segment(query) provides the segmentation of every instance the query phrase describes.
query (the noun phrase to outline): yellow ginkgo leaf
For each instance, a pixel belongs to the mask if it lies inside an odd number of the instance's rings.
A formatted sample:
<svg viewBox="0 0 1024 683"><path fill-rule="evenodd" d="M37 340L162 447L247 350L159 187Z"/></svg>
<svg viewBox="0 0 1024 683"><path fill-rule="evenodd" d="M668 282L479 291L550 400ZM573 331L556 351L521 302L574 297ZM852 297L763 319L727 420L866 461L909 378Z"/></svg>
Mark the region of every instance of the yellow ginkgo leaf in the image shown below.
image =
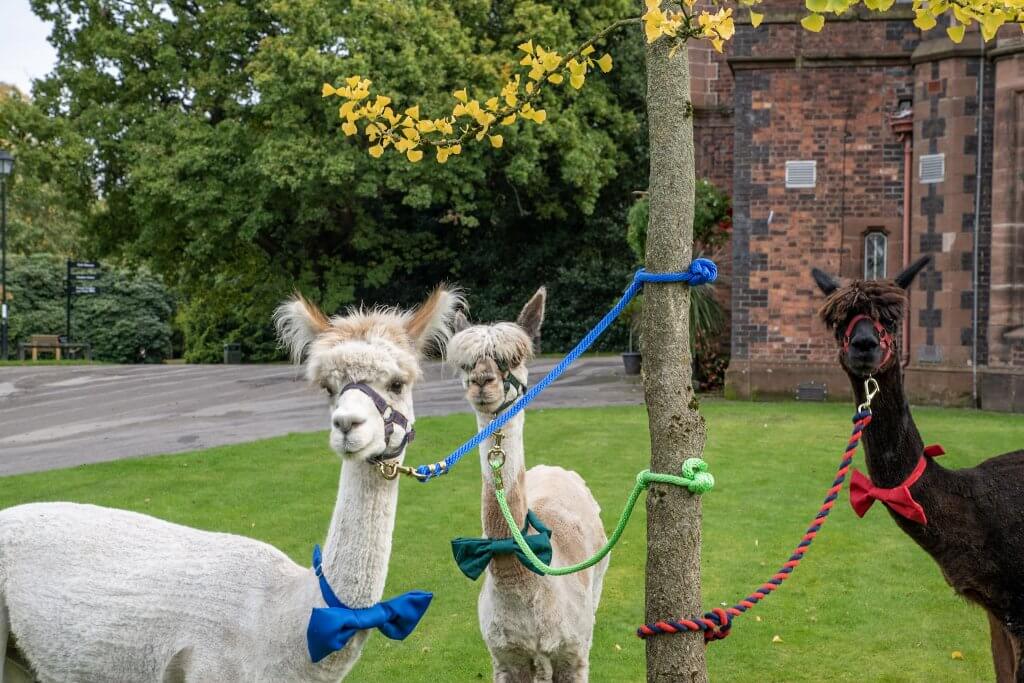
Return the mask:
<svg viewBox="0 0 1024 683"><path fill-rule="evenodd" d="M527 94L532 94L534 91L534 84L530 82L527 82L525 86L525 90Z"/></svg>
<svg viewBox="0 0 1024 683"><path fill-rule="evenodd" d="M961 24L948 27L946 30L947 34L952 41L957 44L961 43L965 34L965 26Z"/></svg>
<svg viewBox="0 0 1024 683"><path fill-rule="evenodd" d="M613 62L612 58L610 54L606 54L599 58L596 63L599 67L603 73L608 73L612 68Z"/></svg>
<svg viewBox="0 0 1024 683"><path fill-rule="evenodd" d="M350 77L346 78L346 83L349 87L353 88L357 87L360 83L362 77L355 75Z"/></svg>
<svg viewBox="0 0 1024 683"><path fill-rule="evenodd" d="M556 85L561 84L564 80L563 75L558 73L553 73L548 76L548 81Z"/></svg>
<svg viewBox="0 0 1024 683"><path fill-rule="evenodd" d="M829 0L805 0L805 5L810 12L819 13L827 11L830 6Z"/></svg>
<svg viewBox="0 0 1024 683"><path fill-rule="evenodd" d="M711 38L711 42L714 48L717 52L722 53L723 49L724 41L719 38Z"/></svg>
<svg viewBox="0 0 1024 683"><path fill-rule="evenodd" d="M370 155L374 158L380 158L384 151L383 145L375 145L370 147L368 151Z"/></svg>
<svg viewBox="0 0 1024 683"><path fill-rule="evenodd" d="M916 13L916 17L913 22L915 26L922 30L929 30L937 25L937 20L931 13L925 10L918 10Z"/></svg>
<svg viewBox="0 0 1024 683"><path fill-rule="evenodd" d="M455 144L450 147L450 153L456 155L461 154L462 150L462 148L461 144Z"/></svg>
<svg viewBox="0 0 1024 683"><path fill-rule="evenodd" d="M817 33L821 31L824 25L824 17L820 14L812 14L801 19L801 24L806 30Z"/></svg>
<svg viewBox="0 0 1024 683"><path fill-rule="evenodd" d="M532 55L534 51L534 47L531 39L526 42L519 45L517 48L527 53Z"/></svg>
<svg viewBox="0 0 1024 683"><path fill-rule="evenodd" d="M581 52L582 57L583 56L587 56L595 52L595 49L593 45L588 45L588 46L584 48Z"/></svg>
<svg viewBox="0 0 1024 683"><path fill-rule="evenodd" d="M980 19L980 25L982 36L985 41L988 41L995 37L998 30L1003 23L1003 19L1001 15L988 14Z"/></svg>
<svg viewBox="0 0 1024 683"><path fill-rule="evenodd" d="M417 163L423 158L424 154L422 150L418 149L409 149L406 153L408 160L413 163Z"/></svg>
<svg viewBox="0 0 1024 683"><path fill-rule="evenodd" d="M322 97L328 97L337 94L337 90L329 83L324 83L322 87Z"/></svg>
<svg viewBox="0 0 1024 683"><path fill-rule="evenodd" d="M341 127L346 136L350 136L355 134L357 132L357 128L356 124L350 121L345 121Z"/></svg>
<svg viewBox="0 0 1024 683"><path fill-rule="evenodd" d="M539 124L543 123L546 119L546 110L536 110L534 113L533 120Z"/></svg>
<svg viewBox="0 0 1024 683"><path fill-rule="evenodd" d="M954 660L964 660L964 656L962 652L957 650L958 651L955 651L951 652L951 659Z"/></svg>
<svg viewBox="0 0 1024 683"><path fill-rule="evenodd" d="M437 147L437 153L436 158L437 162L443 164L447 162L450 152L448 148L444 147Z"/></svg>
<svg viewBox="0 0 1024 683"><path fill-rule="evenodd" d="M502 119L501 124L507 126L514 124L516 120L516 114L513 113L506 117Z"/></svg>
<svg viewBox="0 0 1024 683"><path fill-rule="evenodd" d="M763 20L764 14L756 12L750 10L750 18L752 27L756 28L759 27Z"/></svg>
<svg viewBox="0 0 1024 683"><path fill-rule="evenodd" d="M503 145L503 135L492 135L488 137L493 148L501 148Z"/></svg>
<svg viewBox="0 0 1024 683"><path fill-rule="evenodd" d="M463 103L468 102L468 94L466 89L461 89L454 92L453 95L456 99Z"/></svg>
<svg viewBox="0 0 1024 683"><path fill-rule="evenodd" d="M485 103L486 108L491 111L496 111L499 106L499 100L496 96L488 99Z"/></svg>
<svg viewBox="0 0 1024 683"><path fill-rule="evenodd" d="M436 130L436 126L433 121L428 119L424 119L417 123L417 127L420 132L425 133L433 132Z"/></svg>
<svg viewBox="0 0 1024 683"><path fill-rule="evenodd" d="M585 82L585 76L581 74L572 74L570 77L570 83L572 87L578 90L582 88Z"/></svg>
<svg viewBox="0 0 1024 683"><path fill-rule="evenodd" d="M783 639L778 635L774 635L772 638L771 642L774 643L782 643Z"/></svg>
<svg viewBox="0 0 1024 683"><path fill-rule="evenodd" d="M420 118L420 114L419 105L414 106L409 108L405 111L405 114L415 121Z"/></svg>

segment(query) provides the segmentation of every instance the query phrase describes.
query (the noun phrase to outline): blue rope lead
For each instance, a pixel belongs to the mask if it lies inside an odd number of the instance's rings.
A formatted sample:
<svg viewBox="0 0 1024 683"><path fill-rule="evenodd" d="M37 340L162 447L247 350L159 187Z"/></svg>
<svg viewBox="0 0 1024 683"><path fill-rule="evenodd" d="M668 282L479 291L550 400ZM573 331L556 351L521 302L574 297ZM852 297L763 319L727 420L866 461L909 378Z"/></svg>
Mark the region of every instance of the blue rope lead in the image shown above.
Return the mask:
<svg viewBox="0 0 1024 683"><path fill-rule="evenodd" d="M554 368L525 394L488 424L485 428L463 444L442 461L417 467L415 471L418 478L423 482L448 473L453 465L508 422L513 417L524 409L541 393L564 373L607 329L619 316L624 308L643 288L644 283L651 282L661 283L680 282L695 286L715 281L717 277L717 266L712 260L697 257L690 265L686 272L668 273L649 273L642 269L636 272L633 279L618 302Z"/></svg>

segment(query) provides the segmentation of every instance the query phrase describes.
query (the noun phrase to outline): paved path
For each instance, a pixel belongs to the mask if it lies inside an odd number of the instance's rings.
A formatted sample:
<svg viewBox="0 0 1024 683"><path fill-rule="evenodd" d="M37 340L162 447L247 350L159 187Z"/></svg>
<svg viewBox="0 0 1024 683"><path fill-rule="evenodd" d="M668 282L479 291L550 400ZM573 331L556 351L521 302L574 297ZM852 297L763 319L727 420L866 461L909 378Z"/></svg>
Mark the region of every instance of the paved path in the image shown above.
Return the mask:
<svg viewBox="0 0 1024 683"><path fill-rule="evenodd" d="M321 394L304 383L290 365L191 366L187 365L119 366L89 366L0 367L0 476L131 457L186 451L286 434L328 429L327 403ZM624 377L619 357L588 358L578 363L534 403L538 406L585 406L641 403L643 393L637 380ZM414 394L417 417L468 411L458 380L445 367L430 363ZM534 361L530 377L539 378L556 363L552 360Z"/></svg>

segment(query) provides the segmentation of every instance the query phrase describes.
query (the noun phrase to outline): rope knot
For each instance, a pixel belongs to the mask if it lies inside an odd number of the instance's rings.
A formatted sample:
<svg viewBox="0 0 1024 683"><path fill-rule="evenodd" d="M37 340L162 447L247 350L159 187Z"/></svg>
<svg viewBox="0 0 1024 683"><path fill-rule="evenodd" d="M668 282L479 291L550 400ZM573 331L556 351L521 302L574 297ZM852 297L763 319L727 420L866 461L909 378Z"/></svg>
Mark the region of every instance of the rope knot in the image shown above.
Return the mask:
<svg viewBox="0 0 1024 683"><path fill-rule="evenodd" d="M712 490L715 482L713 475L708 471L709 467L707 463L699 458L689 458L682 464L682 477L688 481L686 485L690 492L696 494L703 494Z"/></svg>
<svg viewBox="0 0 1024 683"><path fill-rule="evenodd" d="M709 259L703 258L696 258L690 265L688 269L690 286L696 286L710 282L714 282L717 278L718 270L716 264Z"/></svg>

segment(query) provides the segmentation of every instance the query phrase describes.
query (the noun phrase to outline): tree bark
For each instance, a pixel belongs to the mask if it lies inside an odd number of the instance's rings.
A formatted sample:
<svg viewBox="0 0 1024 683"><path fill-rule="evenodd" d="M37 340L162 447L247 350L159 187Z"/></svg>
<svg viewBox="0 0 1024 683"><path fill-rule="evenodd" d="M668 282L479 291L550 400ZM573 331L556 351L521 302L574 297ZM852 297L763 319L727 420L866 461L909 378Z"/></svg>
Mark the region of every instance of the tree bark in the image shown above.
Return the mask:
<svg viewBox="0 0 1024 683"><path fill-rule="evenodd" d="M649 189L650 213L646 250L646 269L651 272L685 271L691 260L695 181L694 148L687 48L683 44L669 59L672 41L664 38L647 45L647 107L649 119L650 167ZM702 455L706 430L693 393L689 339L689 291L686 284L649 284L645 286L643 314L644 385L651 438L651 471L679 474L683 459ZM701 500L681 487L652 485L647 496L648 548L646 571L646 622L701 614L700 565L701 537ZM646 640L647 682L707 682L703 635L699 633L656 636Z"/></svg>

